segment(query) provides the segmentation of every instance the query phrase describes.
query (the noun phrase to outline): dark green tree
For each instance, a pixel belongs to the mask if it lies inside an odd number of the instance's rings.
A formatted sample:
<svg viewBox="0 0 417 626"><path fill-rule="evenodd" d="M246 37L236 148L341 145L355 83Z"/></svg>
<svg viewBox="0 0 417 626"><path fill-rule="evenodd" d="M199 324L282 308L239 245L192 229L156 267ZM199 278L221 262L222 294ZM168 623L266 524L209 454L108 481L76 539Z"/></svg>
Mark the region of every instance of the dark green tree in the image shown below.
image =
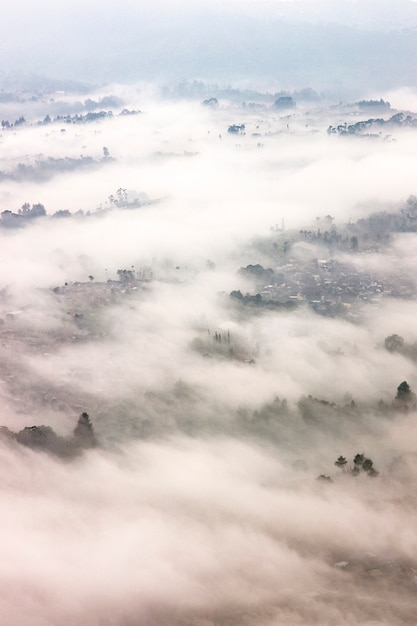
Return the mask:
<svg viewBox="0 0 417 626"><path fill-rule="evenodd" d="M403 381L397 388L397 392L396 399L404 401L408 400L411 394L411 388L407 382Z"/></svg>
<svg viewBox="0 0 417 626"><path fill-rule="evenodd" d="M337 460L336 460L334 464L338 467L342 469L345 469L347 462L346 458L342 456L339 456Z"/></svg>
<svg viewBox="0 0 417 626"><path fill-rule="evenodd" d="M73 437L74 443L81 448L88 448L95 447L97 442L95 436L92 424L88 414L89 413L83 412L80 416L77 424L74 430Z"/></svg>

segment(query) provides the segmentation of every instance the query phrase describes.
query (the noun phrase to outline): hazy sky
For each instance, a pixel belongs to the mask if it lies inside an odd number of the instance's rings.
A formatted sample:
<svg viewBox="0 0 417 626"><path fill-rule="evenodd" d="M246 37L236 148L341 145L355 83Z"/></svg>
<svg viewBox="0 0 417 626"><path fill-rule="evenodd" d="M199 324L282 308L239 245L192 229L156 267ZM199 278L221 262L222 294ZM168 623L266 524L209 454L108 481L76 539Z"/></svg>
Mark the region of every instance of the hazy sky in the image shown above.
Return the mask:
<svg viewBox="0 0 417 626"><path fill-rule="evenodd" d="M141 80L167 82L199 78L215 82L242 83L247 80L255 83L280 82L285 88L309 86L335 90L361 88L368 82L377 87L414 85L415 32L409 29L417 24L417 4L409 0L370 0L359 2L344 0L276 1L180 2L158 1L149 3L115 2L55 4L19 2L7 5L3 10L1 51L3 75L13 71L22 74L34 72L58 79L82 80L92 82Z"/></svg>

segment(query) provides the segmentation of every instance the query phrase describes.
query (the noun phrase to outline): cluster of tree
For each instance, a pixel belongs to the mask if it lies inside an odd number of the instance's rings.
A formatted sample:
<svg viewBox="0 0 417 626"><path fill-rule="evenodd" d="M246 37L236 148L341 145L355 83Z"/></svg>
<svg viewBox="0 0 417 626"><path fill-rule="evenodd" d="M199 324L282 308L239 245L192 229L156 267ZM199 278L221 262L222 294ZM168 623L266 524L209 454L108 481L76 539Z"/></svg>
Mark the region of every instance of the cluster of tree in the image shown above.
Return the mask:
<svg viewBox="0 0 417 626"><path fill-rule="evenodd" d="M334 464L344 472L348 471L354 476L358 476L361 472L365 473L369 476L374 477L378 475L378 473L373 465L373 461L369 458L365 457L364 453L357 453L353 459L353 465L348 466L346 458L342 456L338 457Z"/></svg>
<svg viewBox="0 0 417 626"><path fill-rule="evenodd" d="M7 180L17 181L28 180L47 180L58 173L65 172L74 171L81 168L94 167L104 162L106 159L97 160L88 156L82 156L78 158L67 157L59 158L48 157L44 159L37 159L34 165L19 163L15 169L11 171L0 171L0 181Z"/></svg>
<svg viewBox="0 0 417 626"><path fill-rule="evenodd" d="M119 116L126 116L137 115L143 113L141 112L143 111L124 108L120 111Z"/></svg>
<svg viewBox="0 0 417 626"><path fill-rule="evenodd" d="M32 204L32 206L26 202L22 206L18 211L19 215L29 218L33 218L47 215L44 205L40 203Z"/></svg>
<svg viewBox="0 0 417 626"><path fill-rule="evenodd" d="M241 135L245 134L245 124L241 123L243 124L233 124L228 127L227 132L231 134L237 134Z"/></svg>
<svg viewBox="0 0 417 626"><path fill-rule="evenodd" d="M406 206L395 212L388 212L386 211L376 212L365 218L358 219L355 225L350 225L350 230L355 230L356 234L368 239L373 239L377 241L382 241L394 233L405 232L417 232L417 204L414 204L413 195L407 201Z"/></svg>
<svg viewBox="0 0 417 626"><path fill-rule="evenodd" d="M24 203L17 213L15 213L9 210L6 210L1 213L1 218L0 225L9 228L18 227L22 226L36 218L42 217L46 216L46 210L43 204L39 203L34 204Z"/></svg>
<svg viewBox="0 0 417 626"><path fill-rule="evenodd" d="M63 123L84 123L111 116L114 115L112 111L107 111L93 112L91 111L86 114L65 115L59 115L52 119L48 113L42 121L37 122L38 125L47 125L53 123L51 121ZM24 124L26 120L22 115L14 123L10 123L8 120L2 120L1 124L3 128L10 128Z"/></svg>
<svg viewBox="0 0 417 626"><path fill-rule="evenodd" d="M119 187L115 193L108 196L108 204L111 208L128 209L135 209L154 204L158 200L150 200L146 193L143 192L139 193L135 192L135 196L131 199L130 199L128 190L125 188Z"/></svg>
<svg viewBox="0 0 417 626"><path fill-rule="evenodd" d="M60 115L54 118L54 122L59 122L69 124L84 123L98 120L113 116L113 112L101 110L102 111L95 112L91 111L85 114L79 114L62 116Z"/></svg>
<svg viewBox="0 0 417 626"><path fill-rule="evenodd" d="M272 108L283 110L290 109L295 109L297 101L316 102L321 98L317 92L310 88L306 88L299 91L281 91L272 96L269 94L263 94L263 103L255 102L242 102L242 108L267 108L267 102L269 102L271 98L273 99Z"/></svg>
<svg viewBox="0 0 417 626"><path fill-rule="evenodd" d="M257 103L274 103L277 99L290 97L294 100L309 102L317 102L323 97L313 89L308 87L292 91L284 90L274 93L266 92L262 92L252 89L240 89L229 86L224 87L217 84L207 83L198 80L190 81L185 80L172 87L162 87L162 96L166 98L184 98L199 99L203 98L207 100L214 98L219 99L223 98L229 101L245 104L249 100L254 105Z"/></svg>
<svg viewBox="0 0 417 626"><path fill-rule="evenodd" d="M289 300L282 302L270 299L264 299L261 294L250 295L250 294L243 295L240 290L233 290L229 295L232 300L236 303L237 302L242 305L253 307L260 307L268 309L295 309L300 304L294 300Z"/></svg>
<svg viewBox="0 0 417 626"><path fill-rule="evenodd" d="M54 117L48 114L43 119L35 123L39 126L46 125L53 123L75 124L86 123L114 116L112 109L108 110L93 111L99 104L103 106L107 103L111 106L117 106L121 103L118 99L112 96L105 96L98 102L88 99L85 101L84 105L89 111L85 114L78 113L62 115L57 115ZM26 120L22 115L13 122L6 120L2 120L1 125L3 129L11 128L25 124ZM137 115L142 112L138 110L130 110L124 107L118 115L120 116L133 115Z"/></svg>
<svg viewBox="0 0 417 626"><path fill-rule="evenodd" d="M363 109L372 108L390 109L392 107L391 106L390 102L386 101L381 98L380 100L361 100L357 102L356 101L357 106Z"/></svg>
<svg viewBox="0 0 417 626"><path fill-rule="evenodd" d="M122 207L126 205L128 202L128 194L127 189L122 188L120 187L116 192L116 194L111 194L108 198L110 204L116 206Z"/></svg>
<svg viewBox="0 0 417 626"><path fill-rule="evenodd" d="M210 97L210 98L203 100L202 104L205 106L213 107L217 107L218 105L218 99L215 97Z"/></svg>
<svg viewBox="0 0 417 626"><path fill-rule="evenodd" d="M252 354L244 338L240 334L235 335L228 329L222 329L200 328L198 335L192 340L191 345L192 349L199 353L204 358L220 357L223 361L224 358L242 363L253 364L256 362L251 358Z"/></svg>
<svg viewBox="0 0 417 626"><path fill-rule="evenodd" d="M151 281L153 277L153 273L151 267L148 266L140 267L137 271L132 264L131 269L118 269L116 273L118 277L119 282L124 283L130 283L138 281L142 281L147 282ZM88 276L90 281L94 280L94 277Z"/></svg>
<svg viewBox="0 0 417 626"><path fill-rule="evenodd" d="M162 97L167 98L208 99L211 97L222 98L236 102L240 102L244 98L248 98L263 99L267 97L271 98L270 94L263 94L254 90L246 89L241 90L230 86L223 87L213 83L206 83L200 80L195 80L191 81L183 80L176 85L168 87L164 86L161 91Z"/></svg>
<svg viewBox="0 0 417 626"><path fill-rule="evenodd" d="M156 200L152 201L147 198L146 193L139 194L139 198L136 198L132 201L128 201L127 190L119 187L115 196L111 195L109 198L110 207L104 208L99 208L94 211L87 211L85 214L81 209L73 213L67 209L58 210L52 214L51 218L89 217L103 214L114 208L126 208L131 209L153 204ZM43 204L39 203L34 204L24 203L16 213L8 209L0 213L0 227L13 228L18 228L28 225L35 218L47 216L46 210Z"/></svg>
<svg viewBox="0 0 417 626"><path fill-rule="evenodd" d="M23 125L26 121L24 117L22 116L20 116L20 117L16 119L14 123L12 123L7 120L2 120L1 125L3 129L7 128L11 128L17 126Z"/></svg>
<svg viewBox="0 0 417 626"><path fill-rule="evenodd" d="M274 103L274 107L278 109L291 109L295 108L296 105L294 99L290 96L281 96L276 99Z"/></svg>
<svg viewBox="0 0 417 626"><path fill-rule="evenodd" d="M300 90L289 91L283 90L274 94L274 98L275 102L279 97L286 97L291 96L293 100L297 100L309 102L316 102L320 100L322 96L313 89L309 87L307 87Z"/></svg>
<svg viewBox="0 0 417 626"><path fill-rule="evenodd" d="M356 221L338 225L334 223L334 218L330 215L316 218L316 227L299 229L298 236L294 233L271 230L275 235L274 253L281 249L284 253L288 252L289 245L293 245L299 239L312 243L347 252L353 252L379 249L389 244L394 233L411 232L417 232L417 196L411 195L407 200L405 206L395 211L378 211ZM287 248L283 245L279 246L278 242L287 243Z"/></svg>
<svg viewBox="0 0 417 626"><path fill-rule="evenodd" d="M59 123L72 124L86 123L106 118L111 118L115 116L112 110L105 111L101 110L99 111L90 111L85 114L63 115L58 115L52 120L46 121L49 116L42 121L37 123L40 124L50 123L51 121ZM134 110L130 110L124 107L118 116L137 115L142 111Z"/></svg>
<svg viewBox="0 0 417 626"><path fill-rule="evenodd" d="M118 269L117 272L118 277L120 282L127 283L132 282L136 280L134 269L126 270L128 269Z"/></svg>
<svg viewBox="0 0 417 626"><path fill-rule="evenodd" d="M260 409L253 411L242 408L238 410L237 415L239 432L246 432L252 437L260 437L287 447L294 441L294 432L298 432L297 439L301 442L304 436L306 443L311 439L312 433L311 428L325 433L326 441L330 431L339 438L343 439L345 433L349 432L350 438L355 431L360 434L363 412L384 415L383 411L379 412L380 404L360 408L353 399L341 405L309 396L300 399L295 410L285 400L277 397L271 402L264 404ZM354 477L362 475L370 477L377 477L379 473L373 462L372 458L362 452L357 452L350 461L346 456L340 455L333 464L343 473ZM403 381L397 388L397 394L391 404L386 406L389 412L389 416L393 417L398 410L402 410L398 403L405 402L408 407L412 406L416 410L415 397L407 383ZM334 476L322 474L317 479L325 481L332 481ZM308 469L304 460L300 460L294 465L303 469ZM413 400L410 404L410 396Z"/></svg>
<svg viewBox="0 0 417 626"><path fill-rule="evenodd" d="M361 474L365 474L371 477L377 477L380 473L373 467L373 461L362 453L357 453L353 459L353 464L348 464L347 459L343 456L339 456L337 460L334 463L335 466L342 470L343 473L347 473L355 477ZM322 474L317 477L317 480L332 482L332 477Z"/></svg>
<svg viewBox="0 0 417 626"><path fill-rule="evenodd" d="M336 426L345 422L360 419L364 409L362 408L352 399L340 404L309 395L299 398L296 406L298 414L306 424L313 426L321 426L327 429L331 425ZM381 415L395 411L413 410L417 409L416 397L407 382L403 381L398 387L396 396L391 403L387 404L380 400L375 406L366 406L366 411L371 410ZM260 411L255 411L252 418L256 420L270 421L289 412L287 401L276 398L273 403L265 404Z"/></svg>
<svg viewBox="0 0 417 626"><path fill-rule="evenodd" d="M378 129L394 127L404 127L413 128L417 127L417 118L413 118L410 114L407 115L401 112L400 112L385 120L382 118L372 118L354 123L349 125L346 122L335 127L331 125L328 127L327 132L330 135L350 136L355 135L362 135L364 131L367 131L375 127Z"/></svg>
<svg viewBox="0 0 417 626"><path fill-rule="evenodd" d="M42 425L27 427L16 433L12 432L6 427L0 427L0 435L9 440L14 440L20 444L35 450L47 452L63 458L72 458L78 455L87 449L93 448L97 446L97 442L92 424L87 412L83 412L80 416L71 438L65 438L57 435L51 427Z"/></svg>
<svg viewBox="0 0 417 626"><path fill-rule="evenodd" d="M215 331L214 335L213 336L213 341L220 344L225 343L230 344L231 342L231 338L230 331L227 331L227 333L223 334L220 332Z"/></svg>
<svg viewBox="0 0 417 626"><path fill-rule="evenodd" d="M250 264L245 267L241 267L237 273L245 278L254 280L258 284L264 285L269 283L276 278L275 277L274 270L270 268L265 268L259 264L254 265Z"/></svg>
<svg viewBox="0 0 417 626"><path fill-rule="evenodd" d="M101 98L97 101L92 100L91 98L87 98L84 102L84 105L87 110L93 110L99 108L104 108L108 109L120 107L123 103L121 99L113 95L105 96Z"/></svg>
<svg viewBox="0 0 417 626"><path fill-rule="evenodd" d="M311 395L306 396L302 396L297 403L297 407L304 421L311 424L317 424L326 421L330 423L340 418L352 417L359 416L359 410L354 400L351 400L342 405L339 405L334 402L316 398Z"/></svg>
<svg viewBox="0 0 417 626"><path fill-rule="evenodd" d="M345 417L360 417L361 411L356 402L352 400L342 405L331 402L308 395L309 396L302 396L298 402L297 406L304 421L308 423L322 423L323 420L329 423L334 422L336 418ZM406 412L417 409L417 398L407 381L403 381L397 388L397 392L392 402L388 404L382 400L378 401L377 405L373 407L373 411L382 415L391 414L393 412Z"/></svg>
<svg viewBox="0 0 417 626"><path fill-rule="evenodd" d="M320 227L316 230L306 229L302 229L298 232L300 236L304 241L308 241L314 243L324 244L330 247L336 247L347 250L356 251L358 250L358 238L356 235L350 236L347 234L342 235L335 226L332 226L330 230L326 230L322 231Z"/></svg>
<svg viewBox="0 0 417 626"><path fill-rule="evenodd" d="M55 212L52 216L54 218L63 218L72 217L73 214L68 210L66 209L64 210L59 210ZM76 213L79 215L83 215L83 212L80 210L80 211Z"/></svg>
<svg viewBox="0 0 417 626"><path fill-rule="evenodd" d="M417 342L409 346L405 341L403 337L397 334L393 334L385 338L384 343L385 347L388 352L400 354L417 362Z"/></svg>

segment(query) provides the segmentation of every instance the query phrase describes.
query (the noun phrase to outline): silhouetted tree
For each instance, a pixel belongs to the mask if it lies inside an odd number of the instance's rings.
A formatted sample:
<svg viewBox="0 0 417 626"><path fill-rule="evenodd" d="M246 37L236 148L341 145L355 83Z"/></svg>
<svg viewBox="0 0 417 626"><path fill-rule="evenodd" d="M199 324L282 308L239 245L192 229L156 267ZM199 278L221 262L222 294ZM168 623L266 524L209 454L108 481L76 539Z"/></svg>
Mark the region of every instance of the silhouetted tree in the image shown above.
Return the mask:
<svg viewBox="0 0 417 626"><path fill-rule="evenodd" d="M335 463L336 466L342 469L345 469L346 464L347 466L347 461L345 457L341 456L339 456Z"/></svg>
<svg viewBox="0 0 417 626"><path fill-rule="evenodd" d="M397 393L394 402L394 407L400 410L405 412L411 409L415 409L417 406L417 399L415 393L411 391L411 388L407 382L403 381L397 388Z"/></svg>
<svg viewBox="0 0 417 626"><path fill-rule="evenodd" d="M295 108L295 103L292 97L290 96L279 96L276 101L275 99L274 105L276 108L283 109Z"/></svg>
<svg viewBox="0 0 417 626"><path fill-rule="evenodd" d="M245 124L241 124L237 125L238 124L233 124L228 127L228 131L227 132L231 134L244 134L245 132Z"/></svg>
<svg viewBox="0 0 417 626"><path fill-rule="evenodd" d="M84 448L90 448L96 446L96 440L92 424L90 419L88 413L84 412L80 415L77 425L74 430L74 441L79 447Z"/></svg>
<svg viewBox="0 0 417 626"><path fill-rule="evenodd" d="M409 399L411 393L411 389L409 385L406 381L403 381L397 388L397 392L396 399L403 400L408 400L408 397Z"/></svg>
<svg viewBox="0 0 417 626"><path fill-rule="evenodd" d="M400 352L404 345L404 341L403 337L402 337L397 334L392 335L385 338L385 347L388 351L393 352Z"/></svg>
<svg viewBox="0 0 417 626"><path fill-rule="evenodd" d="M133 270L119 269L117 270L117 274L119 277L119 281L123 282L127 282L132 281L135 279L134 271Z"/></svg>

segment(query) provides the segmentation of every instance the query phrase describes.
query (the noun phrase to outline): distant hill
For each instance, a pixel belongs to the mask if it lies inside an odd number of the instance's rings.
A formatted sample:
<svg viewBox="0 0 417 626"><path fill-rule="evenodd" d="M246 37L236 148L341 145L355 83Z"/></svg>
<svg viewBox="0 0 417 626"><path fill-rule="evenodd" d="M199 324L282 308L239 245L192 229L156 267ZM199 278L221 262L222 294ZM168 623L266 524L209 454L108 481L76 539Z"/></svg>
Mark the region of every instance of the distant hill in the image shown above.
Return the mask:
<svg viewBox="0 0 417 626"><path fill-rule="evenodd" d="M276 89L287 88L299 89L309 84L313 89L362 95L366 89L370 91L417 85L416 59L417 31L417 3L410 0L371 0L337 2L333 0L299 1L288 2L259 2L225 3L223 10L213 3L172 8L165 2L157 2L154 8L122 7L107 3L98 11L93 7L83 7L81 15L76 4L67 6L64 28L60 15L43 14L43 8L36 6L36 28L33 23L33 9L29 8L17 19L10 14L1 45L7 52L2 66L3 80L10 79L10 72L36 73L63 80L95 82L155 80L160 82L194 78L242 85L255 80L263 85L272 83Z"/></svg>

